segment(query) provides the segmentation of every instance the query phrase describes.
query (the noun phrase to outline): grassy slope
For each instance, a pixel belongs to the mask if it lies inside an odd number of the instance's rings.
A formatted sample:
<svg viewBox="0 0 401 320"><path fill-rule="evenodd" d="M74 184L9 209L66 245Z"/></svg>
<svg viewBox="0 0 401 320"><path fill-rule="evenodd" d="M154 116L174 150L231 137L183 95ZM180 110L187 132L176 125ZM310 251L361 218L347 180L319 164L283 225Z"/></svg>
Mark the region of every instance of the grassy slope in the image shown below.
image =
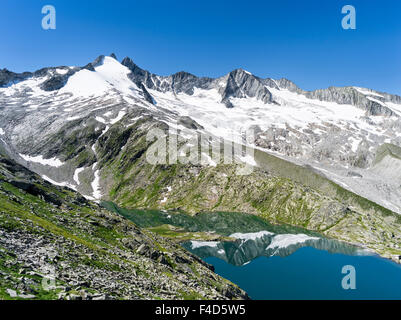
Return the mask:
<svg viewBox="0 0 401 320"><path fill-rule="evenodd" d="M33 294L36 299L78 298L82 295L105 296L116 299L175 299L194 298L198 299L233 298L244 296L238 288L210 271L209 267L180 247L153 233L139 229L131 222L86 200L72 190L52 186L22 167L5 159L0 157L0 275L0 299L11 299L8 289L15 290L20 296L13 299L23 299L24 294ZM45 277L43 267L53 267L57 269L56 287L46 290L41 284ZM50 257L48 252L55 252L55 257ZM141 246L145 246L146 250L140 250Z"/></svg>

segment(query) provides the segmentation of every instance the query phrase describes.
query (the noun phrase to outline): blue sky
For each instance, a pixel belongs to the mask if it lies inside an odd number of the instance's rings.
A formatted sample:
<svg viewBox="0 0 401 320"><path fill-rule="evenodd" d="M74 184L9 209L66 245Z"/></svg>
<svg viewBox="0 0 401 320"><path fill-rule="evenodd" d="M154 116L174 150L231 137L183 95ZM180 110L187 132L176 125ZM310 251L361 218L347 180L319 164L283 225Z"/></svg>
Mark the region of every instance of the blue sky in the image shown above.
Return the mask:
<svg viewBox="0 0 401 320"><path fill-rule="evenodd" d="M140 66L152 72L165 75L184 70L200 76L218 77L236 68L241 67L261 77L289 78L307 91L330 86L358 85L401 95L401 1L397 0L324 0L279 0L215 1L207 0L134 1L36 0L0 0L0 67L19 72L35 70L46 66L69 65L84 65L100 55L115 52L119 60L128 55ZM351 3L357 10L357 30L343 30L341 26L341 7ZM57 29L45 31L41 27L41 8L48 4L54 5L57 11Z"/></svg>

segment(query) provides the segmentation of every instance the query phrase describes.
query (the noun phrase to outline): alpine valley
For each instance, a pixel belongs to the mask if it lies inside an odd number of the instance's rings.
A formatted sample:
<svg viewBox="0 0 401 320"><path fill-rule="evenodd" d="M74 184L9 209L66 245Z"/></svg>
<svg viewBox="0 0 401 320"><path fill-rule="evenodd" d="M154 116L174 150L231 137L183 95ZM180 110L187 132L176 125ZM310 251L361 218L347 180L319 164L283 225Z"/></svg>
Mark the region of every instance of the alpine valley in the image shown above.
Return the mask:
<svg viewBox="0 0 401 320"><path fill-rule="evenodd" d="M288 79L261 78L239 68L219 78L203 78L182 71L166 77L139 68L129 57L120 61L113 55L100 57L83 67L50 67L33 72L15 73L6 69L0 70L0 267L0 298L63 298L170 299L247 299L247 294L232 283L215 274L212 267L197 257L220 256L236 265L242 265L257 256L288 255L302 246L332 248L343 242L342 252L356 248L400 262L401 248L401 96L359 87L333 87L306 92ZM168 135L172 127L178 138L178 147L184 150L200 137L238 143L252 151L252 156L237 157L233 163L226 163L223 156L216 159L213 150L198 152L199 161L180 161L155 164L148 163L147 155L157 142L146 137L153 128ZM57 274L55 285L48 291L39 290L40 282L51 266L55 266ZM253 168L246 174L237 174L245 165ZM242 139L249 130L255 132L251 139ZM250 237L257 242L241 246ZM228 257L228 248L237 255Z"/></svg>

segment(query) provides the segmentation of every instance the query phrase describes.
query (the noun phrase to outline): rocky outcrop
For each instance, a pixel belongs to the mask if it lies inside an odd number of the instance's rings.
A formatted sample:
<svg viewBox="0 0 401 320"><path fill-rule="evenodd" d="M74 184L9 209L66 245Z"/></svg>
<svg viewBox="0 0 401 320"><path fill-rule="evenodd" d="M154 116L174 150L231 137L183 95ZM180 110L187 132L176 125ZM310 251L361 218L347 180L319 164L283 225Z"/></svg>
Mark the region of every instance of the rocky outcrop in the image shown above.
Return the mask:
<svg viewBox="0 0 401 320"><path fill-rule="evenodd" d="M265 103L269 103L273 102L272 94L266 87L264 83L258 78L246 71L241 69L237 69L229 73L227 77L225 87L220 88L219 92L222 96L222 100L223 102L227 101L231 98L248 98L246 97L257 98Z"/></svg>

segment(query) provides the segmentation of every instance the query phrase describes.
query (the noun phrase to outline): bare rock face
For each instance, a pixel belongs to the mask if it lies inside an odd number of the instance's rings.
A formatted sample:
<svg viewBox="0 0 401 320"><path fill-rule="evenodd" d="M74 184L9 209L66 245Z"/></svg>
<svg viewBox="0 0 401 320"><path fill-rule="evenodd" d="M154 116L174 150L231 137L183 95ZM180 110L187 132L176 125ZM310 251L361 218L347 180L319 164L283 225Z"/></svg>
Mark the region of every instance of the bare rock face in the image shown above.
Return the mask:
<svg viewBox="0 0 401 320"><path fill-rule="evenodd" d="M289 91L301 94L303 93L303 90L299 88L296 84L289 80L285 78L282 78L277 81L278 83L279 88L281 88L289 90Z"/></svg>
<svg viewBox="0 0 401 320"><path fill-rule="evenodd" d="M58 74L57 73L51 76L45 81L41 84L41 89L45 91L55 91L60 89L65 86L65 85L70 77L76 73L79 69L77 68L73 68L75 69L69 69L66 73L62 75Z"/></svg>
<svg viewBox="0 0 401 320"><path fill-rule="evenodd" d="M33 75L29 72L19 73L15 73L10 71L6 69L2 69L1 71L0 69L0 87L5 87L10 84L16 83L17 82L22 81L32 76Z"/></svg>

